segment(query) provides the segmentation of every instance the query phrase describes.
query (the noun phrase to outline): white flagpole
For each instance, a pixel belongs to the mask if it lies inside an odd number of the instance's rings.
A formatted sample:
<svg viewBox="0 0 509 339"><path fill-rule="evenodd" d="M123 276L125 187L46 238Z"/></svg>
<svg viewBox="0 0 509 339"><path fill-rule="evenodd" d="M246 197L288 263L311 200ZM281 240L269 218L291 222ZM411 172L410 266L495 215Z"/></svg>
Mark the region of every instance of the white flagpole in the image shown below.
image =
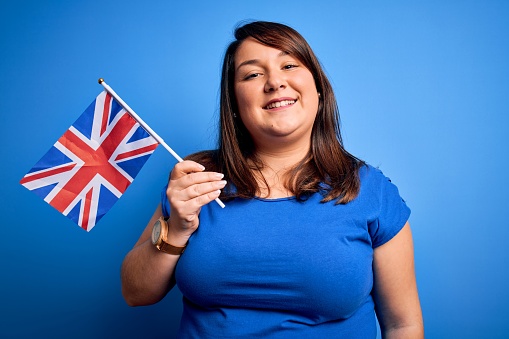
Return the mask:
<svg viewBox="0 0 509 339"><path fill-rule="evenodd" d="M154 131L131 109L116 93L110 86L105 83L104 79L100 78L98 81L105 89L109 93L116 99L119 103L146 131L148 133L160 144L179 162L182 162L183 160L174 150L169 147L159 135ZM222 209L225 207L224 203L218 198L214 199Z"/></svg>

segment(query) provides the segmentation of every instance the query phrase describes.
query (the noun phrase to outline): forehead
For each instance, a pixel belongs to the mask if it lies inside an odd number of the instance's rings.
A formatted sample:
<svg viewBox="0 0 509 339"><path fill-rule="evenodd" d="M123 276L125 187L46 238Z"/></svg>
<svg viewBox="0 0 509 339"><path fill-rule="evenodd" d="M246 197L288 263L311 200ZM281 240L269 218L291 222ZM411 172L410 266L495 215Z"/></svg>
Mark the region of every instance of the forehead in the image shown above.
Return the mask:
<svg viewBox="0 0 509 339"><path fill-rule="evenodd" d="M264 59L269 58L277 58L282 57L288 55L288 53L276 48L270 47L259 42L252 38L247 38L238 47L234 57L235 69L246 62L250 63Z"/></svg>

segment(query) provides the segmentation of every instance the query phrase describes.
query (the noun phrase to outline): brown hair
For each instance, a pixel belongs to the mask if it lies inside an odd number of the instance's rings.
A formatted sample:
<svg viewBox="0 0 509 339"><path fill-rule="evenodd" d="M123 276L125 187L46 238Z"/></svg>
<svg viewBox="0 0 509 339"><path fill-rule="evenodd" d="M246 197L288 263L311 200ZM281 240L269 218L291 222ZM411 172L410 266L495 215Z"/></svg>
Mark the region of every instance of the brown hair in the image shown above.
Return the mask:
<svg viewBox="0 0 509 339"><path fill-rule="evenodd" d="M234 60L237 49L246 38L250 37L267 46L279 49L296 57L312 73L320 99L317 115L312 129L311 146L308 155L286 173L285 187L300 200L305 200L309 195L320 191L324 197L322 202L334 200L338 203L346 203L354 199L358 194L360 186L358 170L364 163L353 156L343 148L339 124L339 113L332 87L312 50L304 38L292 28L278 23L258 21L239 26L235 31L235 39L227 48L223 59L220 101L220 118L218 150L195 153L187 158L203 164L208 170L224 173L229 185L222 191L222 198L253 198L260 190L253 172L264 166L256 156L253 140L240 119L235 119L234 112L238 112L234 88L234 79L235 75ZM255 163L256 169L249 165Z"/></svg>

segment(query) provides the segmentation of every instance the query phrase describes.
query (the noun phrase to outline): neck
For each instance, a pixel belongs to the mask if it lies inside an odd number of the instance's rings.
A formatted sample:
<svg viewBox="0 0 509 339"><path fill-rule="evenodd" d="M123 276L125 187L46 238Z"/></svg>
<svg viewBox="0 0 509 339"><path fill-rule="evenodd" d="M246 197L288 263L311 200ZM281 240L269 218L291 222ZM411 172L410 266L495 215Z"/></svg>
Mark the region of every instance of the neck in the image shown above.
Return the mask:
<svg viewBox="0 0 509 339"><path fill-rule="evenodd" d="M272 150L270 152L266 152L260 151L256 153L257 157L263 164L263 169L270 169L275 172L285 174L283 173L290 169L300 161L308 154L308 150L302 150L298 149L290 151L279 152Z"/></svg>
<svg viewBox="0 0 509 339"><path fill-rule="evenodd" d="M261 196L267 198L274 198L287 197L293 195L286 186L289 182L286 176L289 170L293 168L296 164L306 157L309 151L309 143L307 146L295 147L285 147L265 149L257 149L256 155L259 161L261 161L262 165L259 172L255 172L259 186Z"/></svg>
<svg viewBox="0 0 509 339"><path fill-rule="evenodd" d="M263 163L264 167L268 167L277 172L292 168L293 166L306 157L310 149L310 140L296 144L278 144L262 145L258 144L256 148L256 157Z"/></svg>

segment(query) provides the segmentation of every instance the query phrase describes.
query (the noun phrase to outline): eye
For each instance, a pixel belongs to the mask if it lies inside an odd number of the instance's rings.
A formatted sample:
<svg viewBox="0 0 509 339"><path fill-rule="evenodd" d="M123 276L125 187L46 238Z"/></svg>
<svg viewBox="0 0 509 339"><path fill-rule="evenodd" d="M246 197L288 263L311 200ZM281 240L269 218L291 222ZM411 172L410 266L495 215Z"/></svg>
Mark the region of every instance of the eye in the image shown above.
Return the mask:
<svg viewBox="0 0 509 339"><path fill-rule="evenodd" d="M288 64L284 66L283 65L283 69L286 69L284 70L295 68L299 66L295 64Z"/></svg>
<svg viewBox="0 0 509 339"><path fill-rule="evenodd" d="M262 74L258 73L253 73L246 75L244 78L244 80L248 80L256 78L260 76Z"/></svg>

